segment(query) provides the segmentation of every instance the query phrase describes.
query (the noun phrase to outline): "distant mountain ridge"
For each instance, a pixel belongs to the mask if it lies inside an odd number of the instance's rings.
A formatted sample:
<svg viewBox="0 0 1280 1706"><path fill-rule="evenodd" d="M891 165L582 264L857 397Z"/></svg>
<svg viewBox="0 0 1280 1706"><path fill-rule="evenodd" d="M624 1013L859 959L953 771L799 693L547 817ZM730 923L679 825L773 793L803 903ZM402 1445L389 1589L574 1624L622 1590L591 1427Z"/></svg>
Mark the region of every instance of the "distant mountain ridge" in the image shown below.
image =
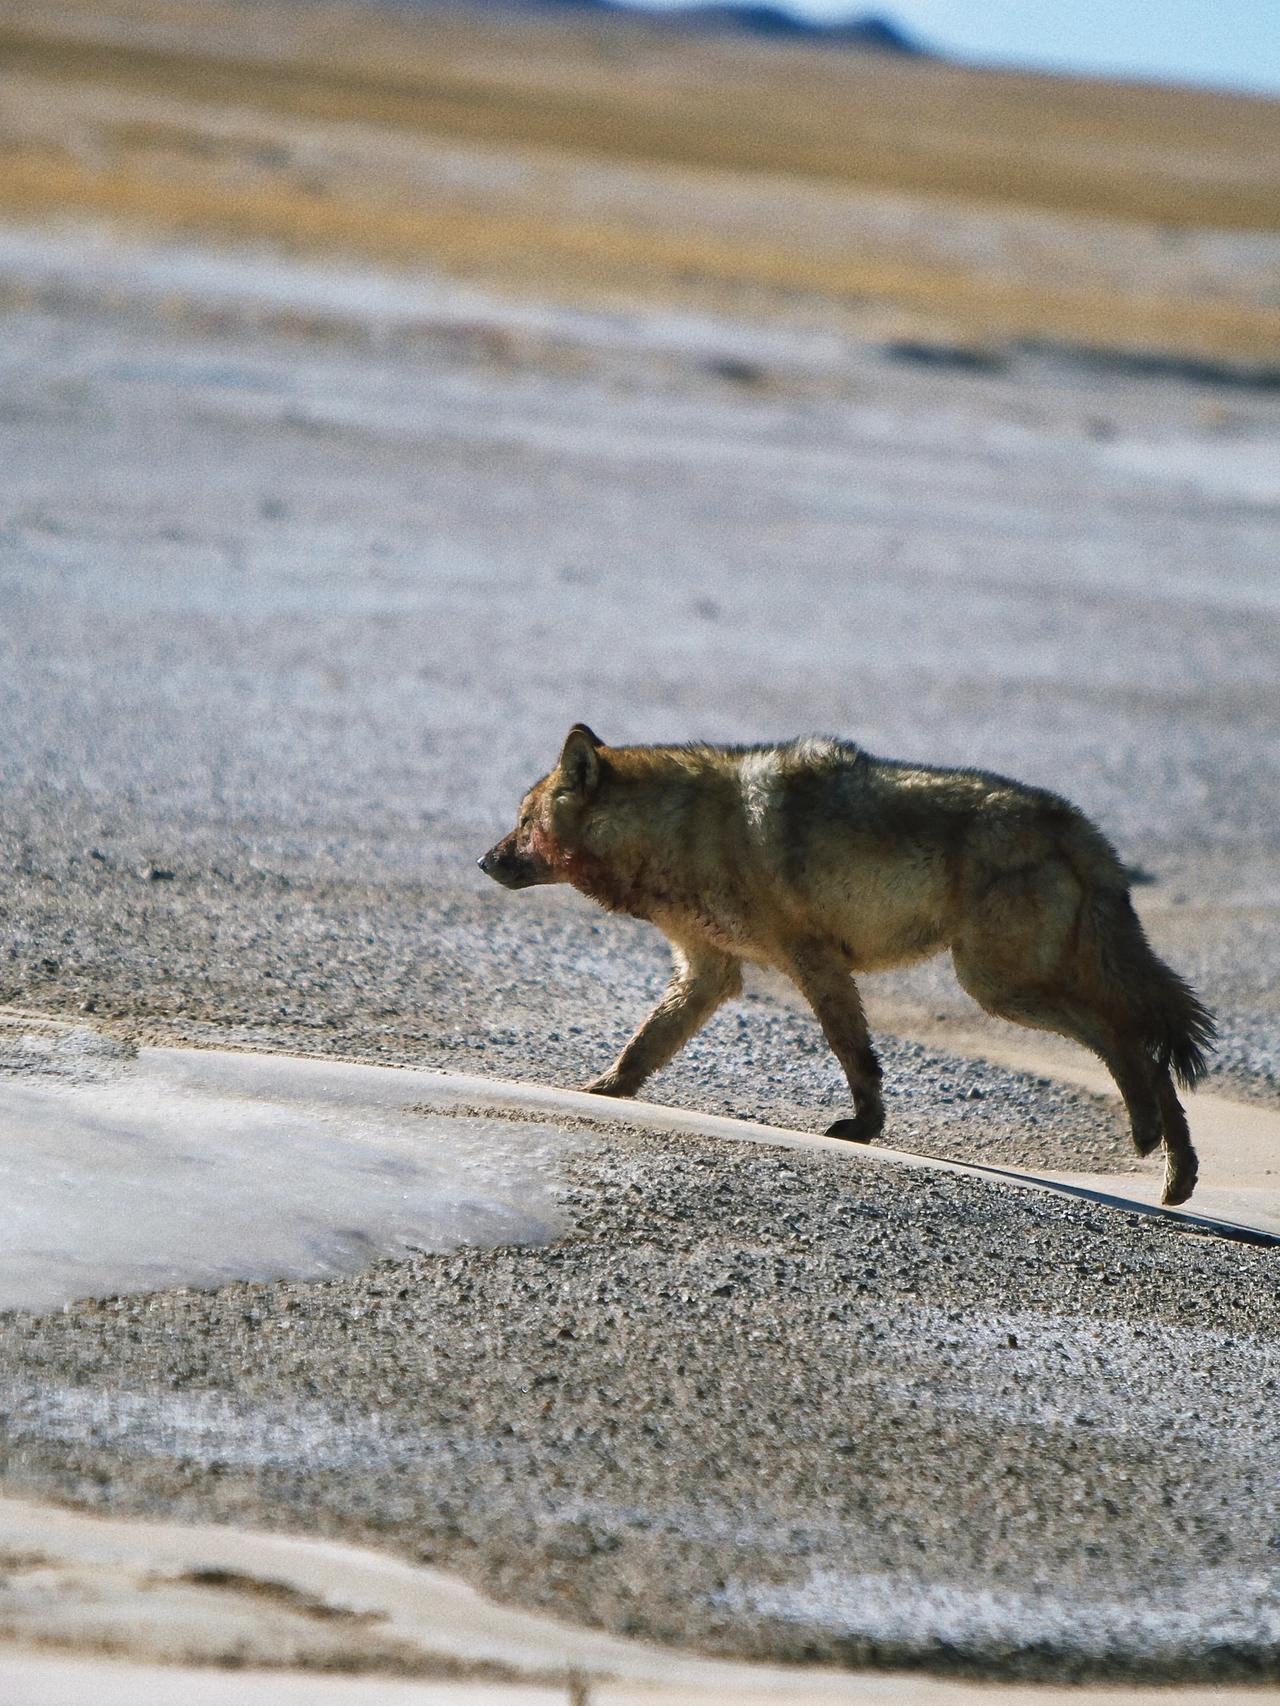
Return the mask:
<svg viewBox="0 0 1280 1706"><path fill-rule="evenodd" d="M904 55L927 56L928 50L890 18L872 13L829 22L811 19L779 5L711 1L655 10L622 0L514 0L528 9L607 13L627 13L700 30L727 30L770 38L867 49Z"/></svg>

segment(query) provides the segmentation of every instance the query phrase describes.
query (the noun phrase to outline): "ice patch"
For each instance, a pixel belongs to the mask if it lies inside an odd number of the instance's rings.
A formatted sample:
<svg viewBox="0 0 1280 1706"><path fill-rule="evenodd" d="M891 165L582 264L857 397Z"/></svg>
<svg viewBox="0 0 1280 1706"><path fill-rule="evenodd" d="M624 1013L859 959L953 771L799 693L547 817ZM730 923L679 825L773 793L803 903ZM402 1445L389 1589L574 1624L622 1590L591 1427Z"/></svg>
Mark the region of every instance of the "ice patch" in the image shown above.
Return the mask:
<svg viewBox="0 0 1280 1706"><path fill-rule="evenodd" d="M1173 1327L1154 1320L1141 1327L1074 1314L1019 1311L954 1317L932 1306L897 1314L887 1313L878 1324L875 1382L884 1399L970 1417L994 1427L1066 1429L1144 1440L1157 1448L1176 1437L1181 1446L1232 1452L1253 1463L1275 1463L1277 1437L1274 1407L1259 1397L1280 1387L1280 1353L1266 1337L1231 1336L1194 1326ZM1233 1380L1201 1371L1226 1366L1229 1359L1236 1366ZM1180 1393L1180 1407L1171 1413L1161 1394ZM931 1347L924 1370L919 1357L922 1340Z"/></svg>
<svg viewBox="0 0 1280 1706"><path fill-rule="evenodd" d="M80 1297L275 1278L313 1278L355 1271L382 1255L548 1240L561 1226L555 1179L555 1159L572 1140L548 1123L414 1113L423 1074L279 1057L146 1048L134 1060L101 1053L86 1072L87 1050L38 1038L8 1046L0 1063L0 1190L5 1202L5 1237L0 1252L0 1308L50 1309Z"/></svg>
<svg viewBox="0 0 1280 1706"><path fill-rule="evenodd" d="M1166 1586L1154 1587L1150 1599L1062 1598L1054 1591L923 1582L901 1573L865 1574L816 1568L791 1583L752 1585L731 1582L714 1598L736 1614L775 1618L885 1648L900 1648L917 1653L933 1645L953 1651L1009 1654L1028 1647L1061 1648L1096 1660L1121 1652L1167 1662L1211 1646L1264 1648L1280 1640L1280 1569L1255 1576L1227 1570L1202 1571L1175 1592Z"/></svg>
<svg viewBox="0 0 1280 1706"><path fill-rule="evenodd" d="M419 1474L427 1473L434 1458L498 1459L513 1452L509 1444L457 1435L426 1438L417 1428L408 1436L376 1413L341 1414L322 1404L296 1399L287 1404L244 1405L219 1392L103 1389L0 1382L0 1407L8 1440L45 1439L112 1450L132 1456L163 1456L204 1467L216 1464L257 1471L266 1468L348 1470L395 1469L412 1465Z"/></svg>

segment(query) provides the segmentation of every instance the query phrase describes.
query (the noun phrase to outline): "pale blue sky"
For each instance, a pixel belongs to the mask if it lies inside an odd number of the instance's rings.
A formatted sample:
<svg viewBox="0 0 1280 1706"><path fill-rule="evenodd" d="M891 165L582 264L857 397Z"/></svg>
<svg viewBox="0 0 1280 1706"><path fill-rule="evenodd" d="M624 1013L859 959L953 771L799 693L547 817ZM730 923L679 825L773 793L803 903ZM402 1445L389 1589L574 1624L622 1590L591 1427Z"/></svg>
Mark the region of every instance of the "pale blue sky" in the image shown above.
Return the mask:
<svg viewBox="0 0 1280 1706"><path fill-rule="evenodd" d="M864 5L843 0L774 0L813 17L829 18L874 11L892 18L929 45L964 58L1030 67L1095 72L1204 84L1280 94L1280 0L1075 0L882 0L870 0ZM651 5L679 4L681 0L646 0Z"/></svg>

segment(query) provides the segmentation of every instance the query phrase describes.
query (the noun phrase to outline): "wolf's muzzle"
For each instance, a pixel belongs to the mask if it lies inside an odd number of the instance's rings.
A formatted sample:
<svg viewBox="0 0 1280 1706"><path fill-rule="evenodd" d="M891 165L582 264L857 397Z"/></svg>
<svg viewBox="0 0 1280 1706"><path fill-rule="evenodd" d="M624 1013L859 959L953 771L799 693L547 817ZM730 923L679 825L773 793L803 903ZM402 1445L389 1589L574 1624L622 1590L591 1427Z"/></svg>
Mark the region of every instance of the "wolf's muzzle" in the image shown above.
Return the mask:
<svg viewBox="0 0 1280 1706"><path fill-rule="evenodd" d="M487 875L509 889L518 889L536 884L540 879L540 873L533 862L499 843L477 860L478 867Z"/></svg>

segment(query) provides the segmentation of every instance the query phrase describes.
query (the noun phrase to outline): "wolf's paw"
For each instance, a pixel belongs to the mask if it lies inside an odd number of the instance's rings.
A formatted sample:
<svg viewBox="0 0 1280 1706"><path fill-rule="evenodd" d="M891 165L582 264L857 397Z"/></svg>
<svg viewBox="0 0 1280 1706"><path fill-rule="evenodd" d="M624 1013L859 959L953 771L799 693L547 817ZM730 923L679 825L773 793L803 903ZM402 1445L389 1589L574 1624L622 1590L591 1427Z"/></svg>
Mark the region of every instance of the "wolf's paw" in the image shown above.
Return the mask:
<svg viewBox="0 0 1280 1706"><path fill-rule="evenodd" d="M603 1074L589 1082L575 1087L582 1093L618 1098L626 1098L634 1095L634 1087L629 1086L610 1074Z"/></svg>
<svg viewBox="0 0 1280 1706"><path fill-rule="evenodd" d="M1198 1165L1194 1152L1183 1155L1167 1155L1165 1183L1161 1201L1164 1206L1177 1206L1187 1201L1194 1191L1198 1177Z"/></svg>
<svg viewBox="0 0 1280 1706"><path fill-rule="evenodd" d="M881 1134L884 1126L883 1109L863 1110L853 1117L840 1119L827 1128L825 1135L853 1142L867 1143L872 1141Z"/></svg>

